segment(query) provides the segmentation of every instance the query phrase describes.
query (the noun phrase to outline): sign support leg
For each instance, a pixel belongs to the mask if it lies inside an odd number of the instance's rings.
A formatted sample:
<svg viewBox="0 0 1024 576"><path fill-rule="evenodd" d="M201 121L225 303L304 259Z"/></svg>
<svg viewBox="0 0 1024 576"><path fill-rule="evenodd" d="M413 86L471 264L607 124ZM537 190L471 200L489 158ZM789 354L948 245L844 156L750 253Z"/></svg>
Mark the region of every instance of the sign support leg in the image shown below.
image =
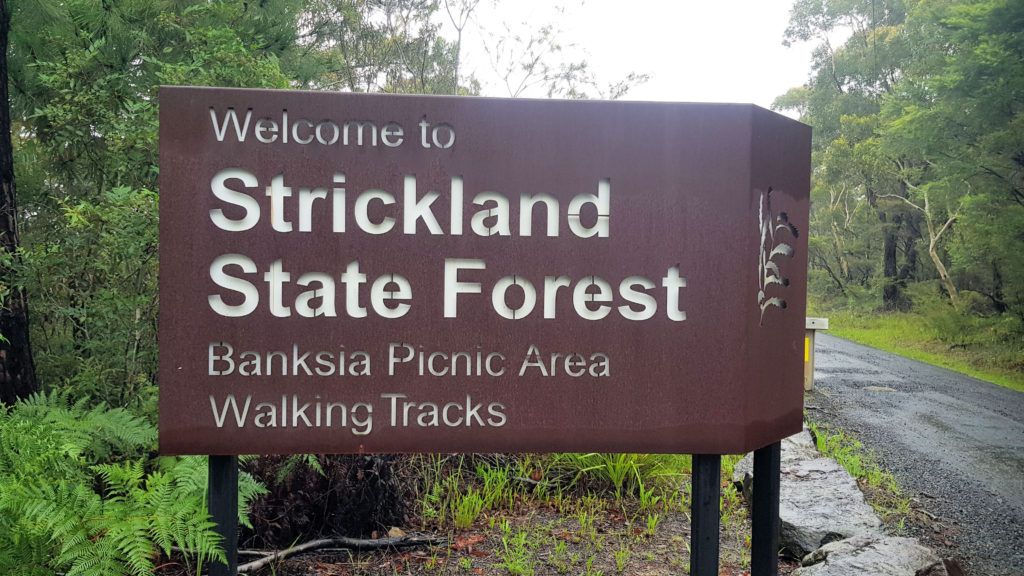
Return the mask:
<svg viewBox="0 0 1024 576"><path fill-rule="evenodd" d="M692 460L691 540L690 563L690 576L717 576L719 559L719 536L721 455L693 455Z"/></svg>
<svg viewBox="0 0 1024 576"><path fill-rule="evenodd" d="M779 533L780 527L779 513L780 489L781 442L776 442L754 451L754 466L752 516L751 576L778 576Z"/></svg>
<svg viewBox="0 0 1024 576"><path fill-rule="evenodd" d="M238 460L236 455L227 456L209 455L208 510L216 526L215 530L222 536L222 544L227 560L227 565L216 562L211 563L209 576L237 576L238 503Z"/></svg>

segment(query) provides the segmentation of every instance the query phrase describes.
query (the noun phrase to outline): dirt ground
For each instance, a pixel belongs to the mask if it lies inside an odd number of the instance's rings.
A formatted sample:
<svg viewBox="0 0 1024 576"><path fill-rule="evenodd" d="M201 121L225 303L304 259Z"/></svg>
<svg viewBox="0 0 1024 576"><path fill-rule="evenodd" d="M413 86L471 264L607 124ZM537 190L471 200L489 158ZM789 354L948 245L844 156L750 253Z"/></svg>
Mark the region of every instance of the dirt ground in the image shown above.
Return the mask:
<svg viewBox="0 0 1024 576"><path fill-rule="evenodd" d="M533 502L516 506L516 514L482 515L468 530L416 533L445 539L447 543L439 546L355 553L349 550L325 549L301 553L276 563L254 574L282 576L366 575L370 576L425 575L477 576L582 575L586 576L687 574L689 563L690 524L687 512L671 503L661 503L645 512L638 512L635 505L619 506L596 498L568 504ZM720 533L720 576L750 575L750 527L745 506L726 503ZM798 565L795 561L780 560L779 574L790 574ZM240 565L260 556L241 556ZM392 530L392 535L405 533Z"/></svg>

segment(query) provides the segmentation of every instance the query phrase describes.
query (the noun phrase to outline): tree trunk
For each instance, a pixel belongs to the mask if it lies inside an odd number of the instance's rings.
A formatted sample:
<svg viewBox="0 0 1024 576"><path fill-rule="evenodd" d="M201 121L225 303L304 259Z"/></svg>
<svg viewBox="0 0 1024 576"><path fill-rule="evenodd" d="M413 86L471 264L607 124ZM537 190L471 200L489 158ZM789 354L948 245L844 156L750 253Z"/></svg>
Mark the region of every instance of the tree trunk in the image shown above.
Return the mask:
<svg viewBox="0 0 1024 576"><path fill-rule="evenodd" d="M928 231L929 243L929 256L939 274L941 284L948 293L952 304L958 310L960 306L958 292L946 268L937 252L937 243L942 236L958 220L958 211L950 214L944 224L937 230L931 213L929 195L925 191L923 195L923 207L910 201L908 198L891 194L882 196L882 198L890 198L899 200L920 212L923 216Z"/></svg>
<svg viewBox="0 0 1024 576"><path fill-rule="evenodd" d="M841 274L845 282L851 280L849 265L845 255L845 244L842 240L839 234L839 229L834 219L831 223L831 228L835 250Z"/></svg>
<svg viewBox="0 0 1024 576"><path fill-rule="evenodd" d="M992 266L992 291L988 296L992 302L995 309L999 314L1004 314L1008 309L1004 298L1003 287L1003 279L997 264L993 261Z"/></svg>
<svg viewBox="0 0 1024 576"><path fill-rule="evenodd" d="M38 389L29 338L28 309L23 289L14 280L14 270L5 264L0 264L0 298L0 374L0 402L11 405L18 399L27 397ZM16 193L13 166L13 153L8 86L7 54L10 14L5 0L0 0L0 252L4 257L4 261L17 264L19 240L17 225Z"/></svg>
<svg viewBox="0 0 1024 576"><path fill-rule="evenodd" d="M938 239L938 235L933 235L929 245L929 254L939 274L941 283L948 293L952 304L956 310L960 308L958 292L945 266L937 254L936 244Z"/></svg>
<svg viewBox="0 0 1024 576"><path fill-rule="evenodd" d="M897 251L899 232L902 222L902 216L898 214L894 215L891 223L887 223L887 214L880 210L879 217L882 223L883 241L883 273L884 277L883 292L883 308L890 311L899 310L902 294L897 276L898 272Z"/></svg>
<svg viewBox="0 0 1024 576"><path fill-rule="evenodd" d="M937 244L940 238L953 224L958 219L956 214L949 216L945 222L937 232L935 229L935 224L931 215L930 208L929 198L926 193L924 196L924 207L923 211L929 235L929 255L933 262L939 274L941 283L948 293L952 304L955 309L959 309L960 307L958 292L945 266L937 252Z"/></svg>
<svg viewBox="0 0 1024 576"><path fill-rule="evenodd" d="M902 224L902 215L895 213L890 224L886 224L883 216L883 271L884 277L888 280L893 280L897 278L898 272L898 249L899 231Z"/></svg>
<svg viewBox="0 0 1024 576"><path fill-rule="evenodd" d="M918 238L916 234L909 234L904 238L903 249L905 256L904 265L900 267L899 275L898 276L900 280L914 280L917 276L917 252L916 245Z"/></svg>

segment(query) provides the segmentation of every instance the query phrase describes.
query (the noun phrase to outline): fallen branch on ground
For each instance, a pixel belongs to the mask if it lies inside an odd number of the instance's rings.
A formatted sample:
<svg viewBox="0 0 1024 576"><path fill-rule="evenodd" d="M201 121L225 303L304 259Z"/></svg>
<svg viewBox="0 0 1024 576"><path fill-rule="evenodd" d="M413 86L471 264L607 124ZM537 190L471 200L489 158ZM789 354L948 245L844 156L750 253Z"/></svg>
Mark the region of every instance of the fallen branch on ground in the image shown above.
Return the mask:
<svg viewBox="0 0 1024 576"><path fill-rule="evenodd" d="M360 539L341 537L329 538L311 541L283 550L269 554L264 557L237 567L238 573L255 571L289 556L303 552L330 547L357 550L373 550L387 548L403 548L447 544L447 538L424 536L404 536L376 539Z"/></svg>

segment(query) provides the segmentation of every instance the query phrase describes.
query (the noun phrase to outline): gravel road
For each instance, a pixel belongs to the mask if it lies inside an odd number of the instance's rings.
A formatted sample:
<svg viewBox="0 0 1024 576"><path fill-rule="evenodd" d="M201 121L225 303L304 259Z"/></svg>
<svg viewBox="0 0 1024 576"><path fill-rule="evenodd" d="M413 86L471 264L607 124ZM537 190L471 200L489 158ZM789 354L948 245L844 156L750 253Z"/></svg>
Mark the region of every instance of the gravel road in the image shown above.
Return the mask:
<svg viewBox="0 0 1024 576"><path fill-rule="evenodd" d="M916 535L941 555L958 557L970 576L1024 576L1024 394L953 372L820 333L816 337L815 389L807 398L808 417L816 422L832 424L852 434L875 454L879 463L895 475L900 485L938 519L934 526Z"/></svg>

